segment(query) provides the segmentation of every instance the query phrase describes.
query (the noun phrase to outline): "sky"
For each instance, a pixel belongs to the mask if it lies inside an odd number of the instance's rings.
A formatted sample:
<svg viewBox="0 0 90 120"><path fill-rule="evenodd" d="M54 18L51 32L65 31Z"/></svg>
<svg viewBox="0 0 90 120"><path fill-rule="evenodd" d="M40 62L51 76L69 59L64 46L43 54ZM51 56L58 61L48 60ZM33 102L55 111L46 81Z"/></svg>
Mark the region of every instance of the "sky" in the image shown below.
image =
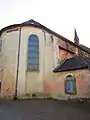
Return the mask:
<svg viewBox="0 0 90 120"><path fill-rule="evenodd" d="M12 24L18 24L28 20L33 19L38 22L51 29L56 32L72 41L74 41L74 29L75 27L80 41L80 44L83 44L89 47L90 47L90 9L90 0L0 0L0 29L2 29L2 28Z"/></svg>

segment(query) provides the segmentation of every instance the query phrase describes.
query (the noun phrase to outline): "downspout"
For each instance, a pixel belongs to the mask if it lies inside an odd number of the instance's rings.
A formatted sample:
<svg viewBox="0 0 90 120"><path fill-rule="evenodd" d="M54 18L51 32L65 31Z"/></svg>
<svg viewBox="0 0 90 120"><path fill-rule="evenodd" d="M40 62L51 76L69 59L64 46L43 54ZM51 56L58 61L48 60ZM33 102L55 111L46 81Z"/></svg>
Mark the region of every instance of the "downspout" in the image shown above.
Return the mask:
<svg viewBox="0 0 90 120"><path fill-rule="evenodd" d="M43 69L44 67L43 72L43 92L45 93L46 92L45 89L45 84L46 80L45 82L46 77L45 79L46 76L46 72L45 68L46 70L45 65L45 55L46 43L46 35L44 30L42 31L44 35L44 47L43 52L44 56L43 63Z"/></svg>
<svg viewBox="0 0 90 120"><path fill-rule="evenodd" d="M20 26L19 33L19 37L18 50L17 62L17 66L16 79L15 90L15 94L14 99L17 99L17 91L18 83L18 79L19 67L20 54L20 50L21 40L21 28Z"/></svg>

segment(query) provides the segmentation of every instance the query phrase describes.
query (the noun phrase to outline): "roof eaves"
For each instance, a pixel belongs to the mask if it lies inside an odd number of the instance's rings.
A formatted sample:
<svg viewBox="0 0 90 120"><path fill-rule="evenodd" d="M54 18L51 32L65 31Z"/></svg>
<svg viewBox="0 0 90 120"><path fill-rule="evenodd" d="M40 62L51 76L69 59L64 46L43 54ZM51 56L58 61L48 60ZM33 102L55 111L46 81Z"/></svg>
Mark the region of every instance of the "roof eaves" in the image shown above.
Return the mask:
<svg viewBox="0 0 90 120"><path fill-rule="evenodd" d="M57 73L58 72L71 71L83 69L87 69L86 68L88 69L87 65L86 67L81 67L75 68L71 68L59 70L53 70L53 72Z"/></svg>
<svg viewBox="0 0 90 120"><path fill-rule="evenodd" d="M0 34L1 36L2 32L8 29L14 27L15 27L19 26L17 27L21 26L19 27L26 26L31 26L43 29L56 36L64 41L65 41L71 44L72 45L73 45L88 53L90 54L90 52L88 51L87 51L78 45L74 43L68 39L62 36L57 33L46 27L41 24L40 23L38 27L38 25L30 24L31 25L27 24L28 25L24 24L13 24L15 25L11 25L4 28L0 30ZM37 21L37 23L38 23L38 22Z"/></svg>
<svg viewBox="0 0 90 120"><path fill-rule="evenodd" d="M75 54L75 52L64 48L60 46L58 47L63 50L64 50L73 54Z"/></svg>

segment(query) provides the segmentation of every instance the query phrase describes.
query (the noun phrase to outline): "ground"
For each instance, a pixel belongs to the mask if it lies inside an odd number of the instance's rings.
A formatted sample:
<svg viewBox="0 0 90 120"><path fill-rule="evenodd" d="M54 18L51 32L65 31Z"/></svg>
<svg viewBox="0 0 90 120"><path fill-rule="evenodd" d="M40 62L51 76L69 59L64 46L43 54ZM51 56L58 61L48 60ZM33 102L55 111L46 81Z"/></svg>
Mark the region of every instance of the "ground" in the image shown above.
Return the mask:
<svg viewBox="0 0 90 120"><path fill-rule="evenodd" d="M85 104L81 103L68 101L50 100L16 100L14 101L1 101L0 104L0 120L90 120L90 103L83 103Z"/></svg>

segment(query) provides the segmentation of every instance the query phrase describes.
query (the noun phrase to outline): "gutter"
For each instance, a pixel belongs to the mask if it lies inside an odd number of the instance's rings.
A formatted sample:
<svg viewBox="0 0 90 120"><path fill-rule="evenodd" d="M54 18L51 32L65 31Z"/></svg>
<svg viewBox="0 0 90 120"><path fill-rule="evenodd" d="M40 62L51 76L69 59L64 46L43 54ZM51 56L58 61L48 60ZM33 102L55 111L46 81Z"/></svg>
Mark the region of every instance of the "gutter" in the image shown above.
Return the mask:
<svg viewBox="0 0 90 120"><path fill-rule="evenodd" d="M14 99L17 99L17 91L18 83L18 79L19 67L20 54L20 50L21 42L21 28L20 26L19 33L19 37L18 50L17 63L17 68L16 79L15 92Z"/></svg>

